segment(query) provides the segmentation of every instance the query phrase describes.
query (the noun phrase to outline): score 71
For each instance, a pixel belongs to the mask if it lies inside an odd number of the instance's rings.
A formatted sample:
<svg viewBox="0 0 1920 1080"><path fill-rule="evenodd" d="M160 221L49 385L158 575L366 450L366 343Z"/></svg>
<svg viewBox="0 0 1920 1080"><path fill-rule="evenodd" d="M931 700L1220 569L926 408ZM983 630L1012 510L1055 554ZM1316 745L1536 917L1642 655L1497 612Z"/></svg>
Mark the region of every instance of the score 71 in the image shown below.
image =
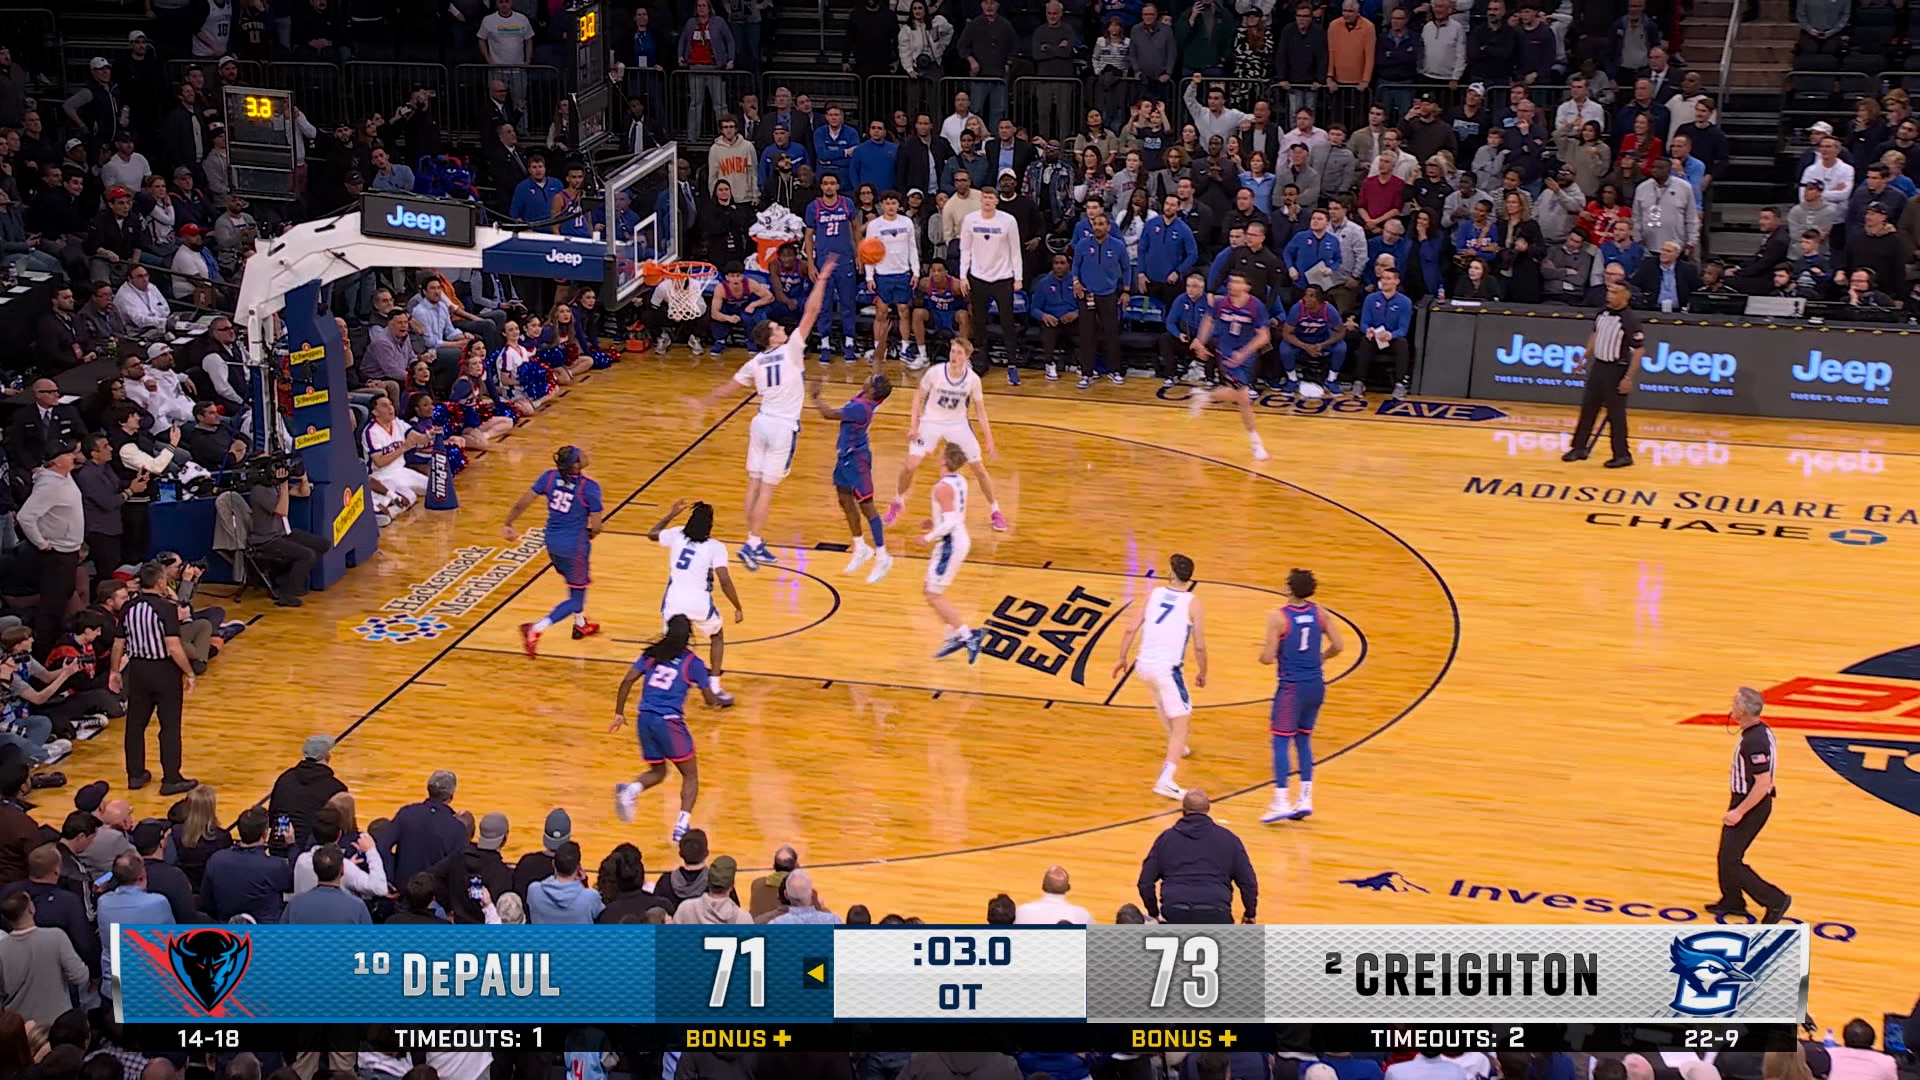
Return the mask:
<svg viewBox="0 0 1920 1080"><path fill-rule="evenodd" d="M1187 964L1190 977L1181 982L1181 994L1186 1006L1194 1008L1211 1008L1217 1003L1219 996L1219 945L1213 937L1193 936L1183 940L1173 936L1149 936L1142 939L1146 951L1159 953L1159 961L1149 1007L1157 1009L1166 1007L1177 964L1183 961Z"/></svg>
<svg viewBox="0 0 1920 1080"><path fill-rule="evenodd" d="M756 1009L764 1008L766 1003L766 942L764 937L707 936L703 940L703 950L719 953L716 970L708 1004L712 1009L725 1009L731 981L737 957L745 956L748 961L749 993L748 1007Z"/></svg>

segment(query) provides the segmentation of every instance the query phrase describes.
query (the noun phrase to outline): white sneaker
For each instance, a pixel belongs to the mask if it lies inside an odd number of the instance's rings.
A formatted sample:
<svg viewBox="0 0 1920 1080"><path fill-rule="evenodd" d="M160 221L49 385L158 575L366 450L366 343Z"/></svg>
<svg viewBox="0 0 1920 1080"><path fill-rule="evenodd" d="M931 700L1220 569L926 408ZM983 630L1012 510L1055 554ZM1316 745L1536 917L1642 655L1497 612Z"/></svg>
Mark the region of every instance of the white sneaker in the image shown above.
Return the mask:
<svg viewBox="0 0 1920 1080"><path fill-rule="evenodd" d="M1044 377L1050 381L1057 381L1059 376L1057 363L1051 361L1045 364L1044 371Z"/></svg>
<svg viewBox="0 0 1920 1080"><path fill-rule="evenodd" d="M691 827L691 821L677 821L671 831L670 838L672 843L677 845Z"/></svg>
<svg viewBox="0 0 1920 1080"><path fill-rule="evenodd" d="M1279 791L1259 818L1260 823L1267 824L1293 819L1294 812L1289 795Z"/></svg>
<svg viewBox="0 0 1920 1080"><path fill-rule="evenodd" d="M1177 800L1184 798L1185 790L1169 781L1161 781L1154 784L1153 793L1164 797Z"/></svg>
<svg viewBox="0 0 1920 1080"><path fill-rule="evenodd" d="M67 739L53 739L44 744L44 748L47 752L48 756L44 764L50 765L58 763L70 755L72 751L72 741Z"/></svg>
<svg viewBox="0 0 1920 1080"><path fill-rule="evenodd" d="M697 338L689 339L689 349L693 356L697 357L704 356L707 351L707 346L705 342Z"/></svg>
<svg viewBox="0 0 1920 1080"><path fill-rule="evenodd" d="M893 564L893 557L889 552L881 551L874 560L873 568L866 579L866 583L871 584L877 583L887 575Z"/></svg>
<svg viewBox="0 0 1920 1080"><path fill-rule="evenodd" d="M1190 417L1199 417L1203 415L1210 398L1210 392L1197 390L1189 396Z"/></svg>
<svg viewBox="0 0 1920 1080"><path fill-rule="evenodd" d="M863 540L855 542L852 555L843 573L853 574L875 556L875 550Z"/></svg>
<svg viewBox="0 0 1920 1080"><path fill-rule="evenodd" d="M616 813L622 822L633 822L638 796L642 791L637 783L629 782L615 785L615 803Z"/></svg>
<svg viewBox="0 0 1920 1080"><path fill-rule="evenodd" d="M1250 440L1252 455L1255 461L1265 461L1269 459L1269 455L1262 442L1256 435Z"/></svg>
<svg viewBox="0 0 1920 1080"><path fill-rule="evenodd" d="M1294 819L1303 819L1312 815L1313 809L1310 795L1303 795L1299 802L1295 804L1293 815Z"/></svg>

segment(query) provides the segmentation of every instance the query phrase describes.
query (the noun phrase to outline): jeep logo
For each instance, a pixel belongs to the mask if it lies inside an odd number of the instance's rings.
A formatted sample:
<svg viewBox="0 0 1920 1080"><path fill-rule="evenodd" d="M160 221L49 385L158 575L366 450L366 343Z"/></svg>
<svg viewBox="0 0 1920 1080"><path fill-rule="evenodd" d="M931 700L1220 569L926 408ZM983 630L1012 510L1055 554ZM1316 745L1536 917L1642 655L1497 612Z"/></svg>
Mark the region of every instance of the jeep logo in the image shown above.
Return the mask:
<svg viewBox="0 0 1920 1080"><path fill-rule="evenodd" d="M1585 347L1554 344L1544 345L1526 340L1524 336L1516 333L1510 346L1495 349L1495 357L1498 364L1553 368L1569 374L1581 363L1585 355Z"/></svg>
<svg viewBox="0 0 1920 1080"><path fill-rule="evenodd" d="M1867 393L1890 387L1892 372L1890 364L1883 362L1844 361L1823 357L1820 350L1811 350L1805 363L1792 366L1790 370L1796 379L1803 382L1820 382L1830 384L1846 384L1858 387Z"/></svg>
<svg viewBox="0 0 1920 1080"><path fill-rule="evenodd" d="M444 216L417 212L396 204L385 220L390 226L427 233L436 236L443 236L447 234L448 220Z"/></svg>
<svg viewBox="0 0 1920 1080"><path fill-rule="evenodd" d="M1660 342L1652 354L1643 356L1641 367L1651 373L1665 373L1677 376L1688 375L1705 378L1714 383L1733 379L1739 363L1733 354L1704 352L1692 353L1671 347L1665 342Z"/></svg>
<svg viewBox="0 0 1920 1080"><path fill-rule="evenodd" d="M546 263L577 267L582 265L585 260L584 256L578 253L557 249L550 249L545 258Z"/></svg>

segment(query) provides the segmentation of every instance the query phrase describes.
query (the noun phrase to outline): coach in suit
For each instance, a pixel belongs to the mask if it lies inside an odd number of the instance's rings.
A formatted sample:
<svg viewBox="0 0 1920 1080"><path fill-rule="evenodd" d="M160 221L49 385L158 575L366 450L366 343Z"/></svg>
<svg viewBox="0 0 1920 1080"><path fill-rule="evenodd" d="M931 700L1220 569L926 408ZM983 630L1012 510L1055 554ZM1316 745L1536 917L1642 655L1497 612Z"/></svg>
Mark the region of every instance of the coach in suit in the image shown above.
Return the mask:
<svg viewBox="0 0 1920 1080"><path fill-rule="evenodd" d="M24 479L45 462L47 447L57 444L71 445L78 443L87 432L86 424L74 406L61 404L59 388L51 378L40 378L32 384L33 405L17 408L5 431L7 451L16 478Z"/></svg>
<svg viewBox="0 0 1920 1080"><path fill-rule="evenodd" d="M998 137L987 139L980 154L988 163L989 168L996 176L1005 168L1012 168L1017 177L1024 177L1037 158L1037 152L1030 141L1017 138L1015 126L1012 120L1004 117L998 122Z"/></svg>
<svg viewBox="0 0 1920 1080"><path fill-rule="evenodd" d="M948 142L934 132L930 118L923 114L916 118L913 133L903 140L895 159L895 190L904 193L917 189L929 195L937 191L942 169L952 150Z"/></svg>
<svg viewBox="0 0 1920 1080"><path fill-rule="evenodd" d="M1675 241L1667 241L1661 247L1658 258L1644 260L1631 279L1633 284L1645 297L1645 306L1651 310L1684 311L1693 293L1702 286L1702 278L1698 265L1681 258L1680 245ZM1663 299L1671 302L1671 308L1663 307ZM1663 290L1670 294L1663 297Z"/></svg>

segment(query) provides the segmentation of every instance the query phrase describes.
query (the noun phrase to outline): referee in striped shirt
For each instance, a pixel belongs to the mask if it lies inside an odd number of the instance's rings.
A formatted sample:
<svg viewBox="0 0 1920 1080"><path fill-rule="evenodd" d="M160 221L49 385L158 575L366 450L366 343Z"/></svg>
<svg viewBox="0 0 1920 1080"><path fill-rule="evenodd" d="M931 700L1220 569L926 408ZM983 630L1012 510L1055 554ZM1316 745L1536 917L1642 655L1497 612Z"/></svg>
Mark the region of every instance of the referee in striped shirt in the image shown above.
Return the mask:
<svg viewBox="0 0 1920 1080"><path fill-rule="evenodd" d="M157 712L159 749L162 771L161 795L172 796L192 790L198 782L181 774L181 726L185 695L193 690L195 679L188 656L181 642L179 604L165 589L166 567L157 561L142 565L139 576L140 591L121 613L126 661L122 676L127 702L125 753L129 789L140 789L153 779L146 767L146 731Z"/></svg>
<svg viewBox="0 0 1920 1080"><path fill-rule="evenodd" d="M1587 372L1584 394L1571 447L1561 459L1571 463L1588 458L1599 412L1605 407L1613 455L1604 465L1608 468L1619 468L1633 465L1628 440L1627 397L1632 387L1632 376L1643 354L1645 335L1637 315L1629 308L1630 294L1625 283L1607 286L1607 307L1598 314L1586 343L1585 355L1576 373Z"/></svg>
<svg viewBox="0 0 1920 1080"><path fill-rule="evenodd" d="M1775 772L1777 745L1773 731L1761 720L1763 697L1757 690L1743 687L1734 696L1730 716L1741 728L1729 776L1730 791L1729 808L1724 817L1717 858L1721 895L1705 909L1716 915L1750 914L1745 898L1750 897L1763 906L1762 923L1779 923L1790 907L1792 897L1764 879L1745 862L1745 854L1769 819L1776 793Z"/></svg>

